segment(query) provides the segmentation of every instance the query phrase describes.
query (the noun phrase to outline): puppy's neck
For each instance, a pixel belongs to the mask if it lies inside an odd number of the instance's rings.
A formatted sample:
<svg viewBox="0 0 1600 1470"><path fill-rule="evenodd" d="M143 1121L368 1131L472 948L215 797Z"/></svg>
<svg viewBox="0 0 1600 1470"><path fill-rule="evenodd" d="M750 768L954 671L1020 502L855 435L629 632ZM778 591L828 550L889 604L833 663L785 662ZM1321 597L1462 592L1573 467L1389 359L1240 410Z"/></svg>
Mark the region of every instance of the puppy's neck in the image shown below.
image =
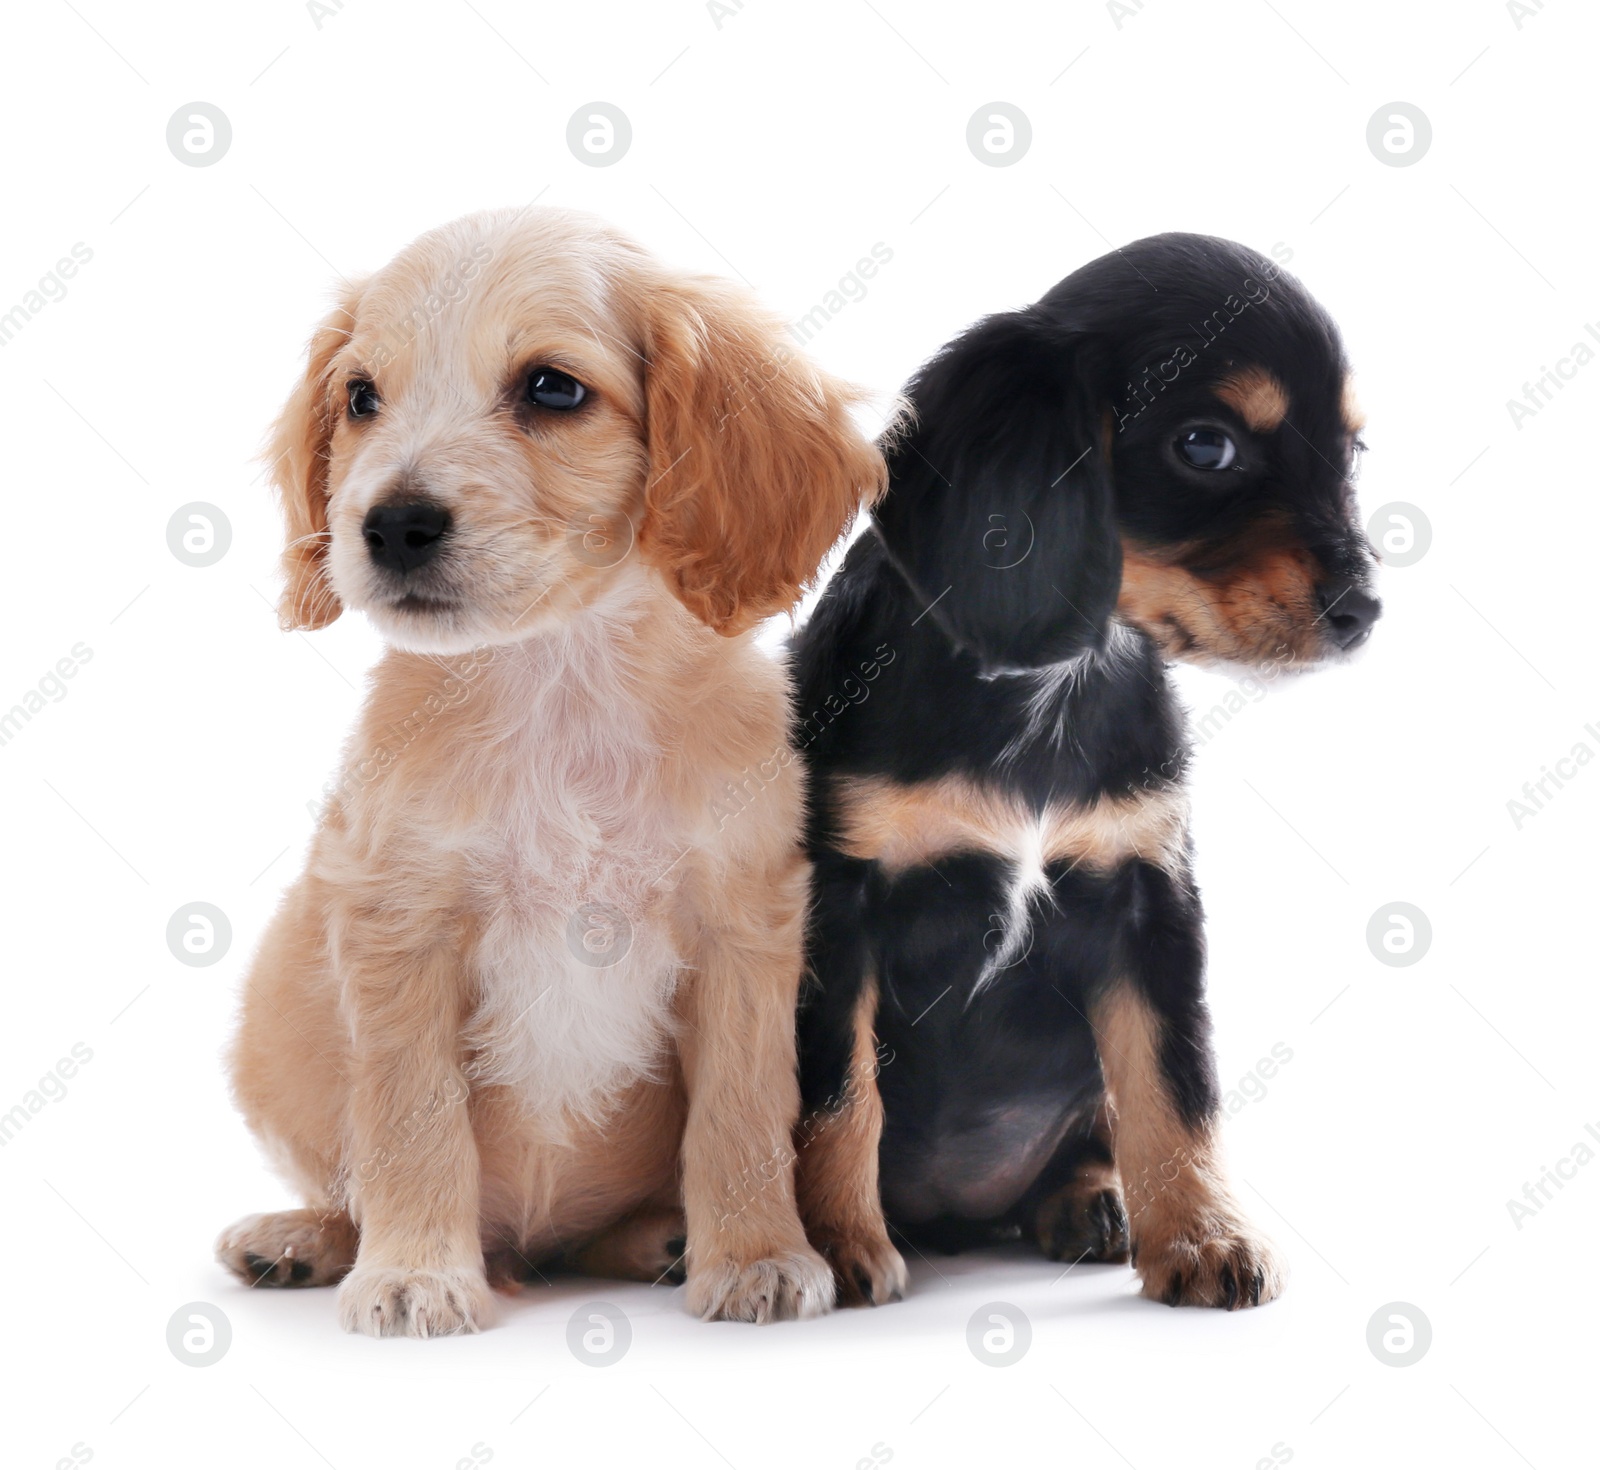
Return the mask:
<svg viewBox="0 0 1600 1470"><path fill-rule="evenodd" d="M524 701L560 686L570 694L585 691L615 709L620 702L656 700L724 641L685 610L653 569L643 565L620 567L610 585L586 605L518 641L478 651L488 678L521 687Z"/></svg>

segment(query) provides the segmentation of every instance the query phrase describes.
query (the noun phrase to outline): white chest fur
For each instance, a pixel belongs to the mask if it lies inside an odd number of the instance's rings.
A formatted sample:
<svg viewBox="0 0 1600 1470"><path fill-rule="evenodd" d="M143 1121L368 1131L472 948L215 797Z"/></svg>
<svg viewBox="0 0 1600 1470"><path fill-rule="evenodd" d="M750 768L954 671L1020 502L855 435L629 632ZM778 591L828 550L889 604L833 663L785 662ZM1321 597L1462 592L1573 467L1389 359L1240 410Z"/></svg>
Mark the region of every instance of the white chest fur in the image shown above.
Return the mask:
<svg viewBox="0 0 1600 1470"><path fill-rule="evenodd" d="M678 865L694 835L662 794L664 763L673 758L658 699L641 698L636 651L593 615L585 626L501 652L484 674L485 686L462 705L452 784L463 801L453 805L452 829L435 837L447 845L473 915L476 940L466 962L479 999L466 1031L476 1079L511 1085L527 1111L554 1123L564 1113L598 1120L632 1080L661 1072L672 1042L672 998L683 960L674 947L670 920Z"/></svg>
<svg viewBox="0 0 1600 1470"><path fill-rule="evenodd" d="M634 771L631 821L612 823L583 808L584 770L559 771L545 760L536 784L548 797L533 796L494 830L483 832L467 855L480 931L471 966L481 999L467 1031L480 1077L513 1085L528 1111L551 1115L563 1111L596 1118L631 1080L658 1071L670 1041L670 1006L681 958L674 950L667 921L675 859L681 854L666 823L649 806L647 762Z"/></svg>

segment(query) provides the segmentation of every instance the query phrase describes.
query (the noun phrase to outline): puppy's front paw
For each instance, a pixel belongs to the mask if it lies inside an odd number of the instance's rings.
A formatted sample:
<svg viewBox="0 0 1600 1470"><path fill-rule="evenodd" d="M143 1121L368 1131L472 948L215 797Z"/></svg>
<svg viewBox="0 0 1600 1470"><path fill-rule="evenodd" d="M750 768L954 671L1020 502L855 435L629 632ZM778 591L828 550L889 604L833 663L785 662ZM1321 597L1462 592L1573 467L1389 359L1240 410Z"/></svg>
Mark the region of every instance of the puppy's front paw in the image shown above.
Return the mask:
<svg viewBox="0 0 1600 1470"><path fill-rule="evenodd" d="M875 1306L902 1300L907 1286L907 1273L903 1258L885 1234L859 1235L818 1230L812 1233L812 1241L832 1267L836 1283L838 1304L845 1306Z"/></svg>
<svg viewBox="0 0 1600 1470"><path fill-rule="evenodd" d="M808 1248L801 1248L750 1261L722 1258L698 1265L691 1256L687 1290L689 1310L704 1320L722 1320L761 1323L822 1315L834 1305L835 1289L833 1272L819 1254Z"/></svg>
<svg viewBox="0 0 1600 1470"><path fill-rule="evenodd" d="M493 1320L492 1298L482 1269L459 1269L438 1271L358 1266L339 1287L338 1300L341 1323L347 1331L376 1336L433 1337L477 1332Z"/></svg>
<svg viewBox="0 0 1600 1470"><path fill-rule="evenodd" d="M1220 1307L1230 1310L1262 1304L1280 1295L1286 1280L1286 1269L1272 1244L1243 1219L1224 1215L1188 1224L1167 1235L1135 1240L1133 1256L1145 1296L1172 1306L1189 1305Z"/></svg>

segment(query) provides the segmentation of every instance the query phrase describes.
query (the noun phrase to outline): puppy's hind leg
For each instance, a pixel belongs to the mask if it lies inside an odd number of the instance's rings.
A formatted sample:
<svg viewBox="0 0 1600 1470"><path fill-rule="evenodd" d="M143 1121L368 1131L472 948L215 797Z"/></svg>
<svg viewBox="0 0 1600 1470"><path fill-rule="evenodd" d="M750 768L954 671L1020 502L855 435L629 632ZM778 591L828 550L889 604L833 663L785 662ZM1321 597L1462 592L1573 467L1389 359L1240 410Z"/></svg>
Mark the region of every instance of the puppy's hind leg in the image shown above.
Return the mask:
<svg viewBox="0 0 1600 1470"><path fill-rule="evenodd" d="M278 1287L333 1285L351 1270L358 1244L358 1231L342 1201L339 1158L347 1088L346 1032L338 1015L320 917L321 895L308 878L293 887L264 937L260 953L246 979L241 1019L230 1057L233 1094L242 1114L308 1208L245 1216L222 1232L214 1246L217 1260L248 1285Z"/></svg>
<svg viewBox="0 0 1600 1470"><path fill-rule="evenodd" d="M247 1285L258 1287L313 1287L334 1285L343 1278L354 1264L359 1234L348 1214L341 1210L300 1209L246 1216L223 1231L215 1246L216 1259Z"/></svg>
<svg viewBox="0 0 1600 1470"><path fill-rule="evenodd" d="M647 1204L562 1255L560 1264L583 1275L616 1279L680 1285L686 1280L687 1230L683 1209L677 1205Z"/></svg>
<svg viewBox="0 0 1600 1470"><path fill-rule="evenodd" d="M1119 1263L1129 1260L1128 1218L1112 1152L1110 1122L1106 1107L1101 1105L1089 1130L1071 1135L1057 1151L1036 1191L1029 1213L1032 1234L1048 1259L1073 1263L1081 1261Z"/></svg>

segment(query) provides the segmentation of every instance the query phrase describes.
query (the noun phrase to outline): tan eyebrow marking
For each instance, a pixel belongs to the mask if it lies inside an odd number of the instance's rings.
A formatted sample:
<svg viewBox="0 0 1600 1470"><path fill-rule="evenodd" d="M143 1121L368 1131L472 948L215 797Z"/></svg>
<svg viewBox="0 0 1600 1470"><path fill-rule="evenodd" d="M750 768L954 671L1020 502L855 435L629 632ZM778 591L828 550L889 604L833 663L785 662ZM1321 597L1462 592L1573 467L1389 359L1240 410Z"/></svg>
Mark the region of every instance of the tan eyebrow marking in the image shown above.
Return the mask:
<svg viewBox="0 0 1600 1470"><path fill-rule="evenodd" d="M1358 434L1366 425L1366 416L1356 399L1353 376L1347 376L1344 382L1341 399L1341 415L1346 428L1351 434Z"/></svg>
<svg viewBox="0 0 1600 1470"><path fill-rule="evenodd" d="M1220 383L1216 391L1219 398L1237 411L1253 431L1265 433L1275 430L1286 418L1289 408L1289 396L1283 385L1272 373L1261 367L1249 367L1235 373Z"/></svg>

